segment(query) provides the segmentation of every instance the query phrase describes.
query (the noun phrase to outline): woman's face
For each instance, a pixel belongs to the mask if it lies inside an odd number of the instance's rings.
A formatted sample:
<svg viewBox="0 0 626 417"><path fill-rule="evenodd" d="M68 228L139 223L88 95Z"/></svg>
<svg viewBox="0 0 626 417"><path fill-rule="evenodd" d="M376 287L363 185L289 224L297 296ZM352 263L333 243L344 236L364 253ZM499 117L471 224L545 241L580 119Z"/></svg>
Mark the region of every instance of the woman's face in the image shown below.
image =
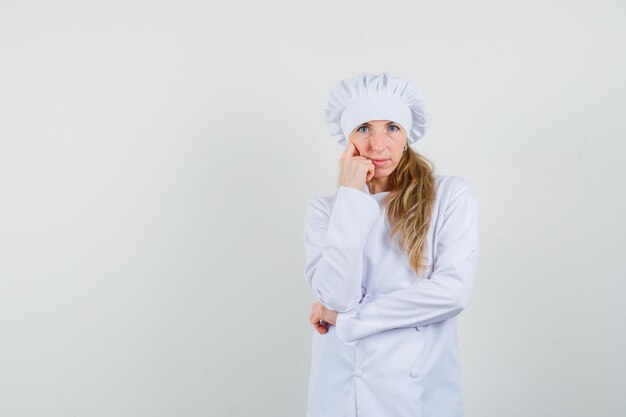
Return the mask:
<svg viewBox="0 0 626 417"><path fill-rule="evenodd" d="M379 178L387 176L396 168L402 156L404 144L407 144L407 136L405 131L399 124L386 120L372 120L356 127L350 134L348 140L354 144L360 155L364 156L371 160L375 166L375 173L374 177Z"/></svg>

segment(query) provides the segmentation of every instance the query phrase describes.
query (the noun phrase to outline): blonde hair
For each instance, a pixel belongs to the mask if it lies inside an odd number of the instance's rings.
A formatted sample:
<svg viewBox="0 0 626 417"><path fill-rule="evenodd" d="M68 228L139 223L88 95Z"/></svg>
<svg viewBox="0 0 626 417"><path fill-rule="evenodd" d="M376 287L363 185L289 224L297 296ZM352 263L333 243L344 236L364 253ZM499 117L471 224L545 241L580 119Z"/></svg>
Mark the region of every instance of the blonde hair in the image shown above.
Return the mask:
<svg viewBox="0 0 626 417"><path fill-rule="evenodd" d="M391 238L401 230L400 247L408 256L411 269L418 275L426 265L425 253L427 241L427 234L431 220L436 194L436 187L434 173L434 164L425 157L408 146L397 166L389 177L390 192L385 198L388 220L392 226Z"/></svg>

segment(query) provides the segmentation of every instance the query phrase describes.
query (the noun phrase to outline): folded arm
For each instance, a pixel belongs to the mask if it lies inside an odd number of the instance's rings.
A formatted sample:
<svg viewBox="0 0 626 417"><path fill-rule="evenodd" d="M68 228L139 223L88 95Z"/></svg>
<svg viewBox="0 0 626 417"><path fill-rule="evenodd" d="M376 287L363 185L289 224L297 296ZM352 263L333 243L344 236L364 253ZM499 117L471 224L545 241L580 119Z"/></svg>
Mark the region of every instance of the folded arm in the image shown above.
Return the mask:
<svg viewBox="0 0 626 417"><path fill-rule="evenodd" d="M474 285L479 252L479 244L477 228L478 202L472 187L468 183L463 181L463 186L451 196L446 208L443 221L435 239L437 249L434 269L429 279L419 279L407 288L380 295L366 295L362 303L356 305L349 311L340 312L337 316L336 335L347 344L354 344L357 340L388 329L426 325L448 319L457 315L469 304Z"/></svg>
<svg viewBox="0 0 626 417"><path fill-rule="evenodd" d="M380 214L380 208L375 200L367 194L354 188L341 185L337 191L335 202L331 210L327 207L327 203L321 198L316 198L311 201L305 212L304 233L305 255L306 260L304 273L307 285L313 294L326 308L340 312L352 309L361 299L361 293L363 250L367 237L373 225Z"/></svg>

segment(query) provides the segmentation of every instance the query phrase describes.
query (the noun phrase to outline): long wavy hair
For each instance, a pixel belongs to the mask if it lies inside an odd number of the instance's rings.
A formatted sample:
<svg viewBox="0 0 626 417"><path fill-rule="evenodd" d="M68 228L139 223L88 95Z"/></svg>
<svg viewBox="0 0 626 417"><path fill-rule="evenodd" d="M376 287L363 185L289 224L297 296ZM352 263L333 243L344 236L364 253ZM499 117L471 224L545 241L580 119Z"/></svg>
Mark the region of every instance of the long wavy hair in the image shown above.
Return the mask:
<svg viewBox="0 0 626 417"><path fill-rule="evenodd" d="M436 187L434 173L435 168L433 163L407 145L407 150L403 154L397 166L389 177L390 192L385 198L385 204L387 208L387 218L392 226L391 233L392 238L401 231L400 240L400 247L408 256L411 269L418 275L426 265L425 254L429 227L436 196Z"/></svg>

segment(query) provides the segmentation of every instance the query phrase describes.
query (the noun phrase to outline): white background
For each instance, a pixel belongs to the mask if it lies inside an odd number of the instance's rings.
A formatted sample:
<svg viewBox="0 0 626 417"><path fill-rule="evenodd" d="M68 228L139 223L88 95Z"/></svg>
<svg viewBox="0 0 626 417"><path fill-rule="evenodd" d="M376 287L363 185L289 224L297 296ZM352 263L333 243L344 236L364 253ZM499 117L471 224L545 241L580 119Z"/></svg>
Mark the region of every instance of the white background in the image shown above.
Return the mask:
<svg viewBox="0 0 626 417"><path fill-rule="evenodd" d="M344 148L331 140L322 116L328 90L342 78L360 73L385 71L411 79L422 91L433 120L430 132L413 147L433 161L439 173L463 176L475 186L480 200L481 258L473 302L458 318L466 417L565 416L623 416L626 338L625 313L626 280L625 117L626 105L624 3L620 1L429 2L367 1L252 1L217 4L207 1L0 1L0 416L107 416L304 416L312 331L307 318L313 298L304 284L303 213L311 198L336 191L337 160Z"/></svg>

